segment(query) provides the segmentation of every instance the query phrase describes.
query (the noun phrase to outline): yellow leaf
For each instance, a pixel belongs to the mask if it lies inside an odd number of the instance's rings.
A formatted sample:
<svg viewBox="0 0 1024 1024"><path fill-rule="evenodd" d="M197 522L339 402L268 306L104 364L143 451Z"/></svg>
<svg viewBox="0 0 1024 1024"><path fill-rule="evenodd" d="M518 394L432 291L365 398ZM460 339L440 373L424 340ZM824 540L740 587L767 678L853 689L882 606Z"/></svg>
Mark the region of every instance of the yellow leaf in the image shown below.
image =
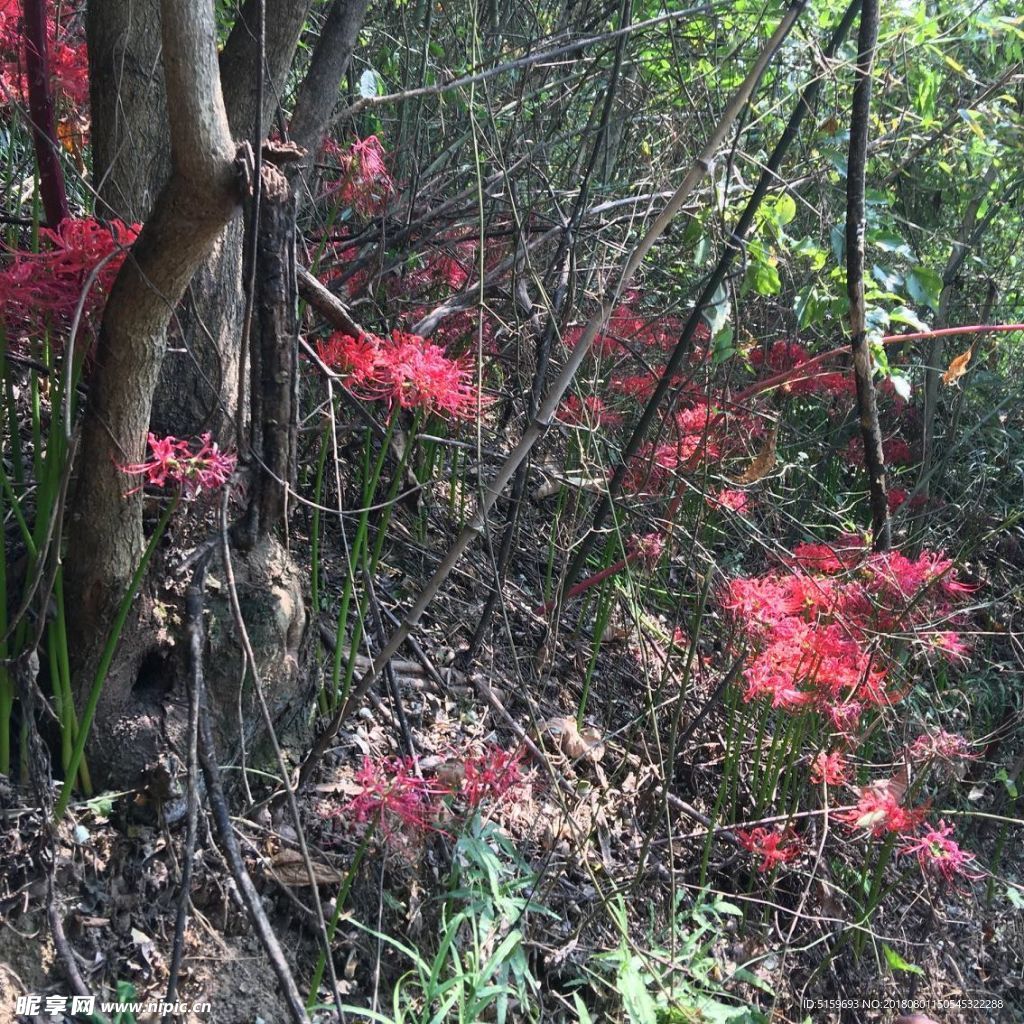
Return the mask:
<svg viewBox="0 0 1024 1024"><path fill-rule="evenodd" d="M774 424L762 449L743 473L733 478L734 482L738 484L748 484L756 482L764 478L773 470L776 460L776 447L778 431L778 425Z"/></svg>
<svg viewBox="0 0 1024 1024"><path fill-rule="evenodd" d="M953 359L944 373L942 377L943 383L948 386L953 384L961 378L966 372L973 354L973 344L970 348Z"/></svg>

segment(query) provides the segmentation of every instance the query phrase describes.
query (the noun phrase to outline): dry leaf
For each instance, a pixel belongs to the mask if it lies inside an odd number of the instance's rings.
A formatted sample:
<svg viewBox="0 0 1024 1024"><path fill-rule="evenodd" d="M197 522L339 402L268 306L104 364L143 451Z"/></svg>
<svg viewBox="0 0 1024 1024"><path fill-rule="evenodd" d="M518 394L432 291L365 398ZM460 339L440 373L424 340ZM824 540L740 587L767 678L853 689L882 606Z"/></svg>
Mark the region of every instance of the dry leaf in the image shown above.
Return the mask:
<svg viewBox="0 0 1024 1024"><path fill-rule="evenodd" d="M271 859L272 873L276 879L285 885L295 887L310 886L309 873L300 852L289 849L283 849ZM311 861L313 872L317 885L328 885L339 884L342 880L342 876L328 865L315 861Z"/></svg>
<svg viewBox="0 0 1024 1024"><path fill-rule="evenodd" d="M776 449L778 430L778 424L774 424L771 429L762 449L749 466L742 474L733 478L733 482L740 484L749 484L759 481L768 475L775 466L776 458Z"/></svg>
<svg viewBox="0 0 1024 1024"><path fill-rule="evenodd" d="M567 716L559 716L544 723L540 730L541 738L549 737L556 742L560 751L572 760L584 759L596 764L603 758L605 750L600 734L594 727L588 727L581 732L574 718Z"/></svg>
<svg viewBox="0 0 1024 1024"><path fill-rule="evenodd" d="M953 384L961 378L966 372L973 354L973 345L964 352L954 358L949 365L942 377L943 383L948 386Z"/></svg>

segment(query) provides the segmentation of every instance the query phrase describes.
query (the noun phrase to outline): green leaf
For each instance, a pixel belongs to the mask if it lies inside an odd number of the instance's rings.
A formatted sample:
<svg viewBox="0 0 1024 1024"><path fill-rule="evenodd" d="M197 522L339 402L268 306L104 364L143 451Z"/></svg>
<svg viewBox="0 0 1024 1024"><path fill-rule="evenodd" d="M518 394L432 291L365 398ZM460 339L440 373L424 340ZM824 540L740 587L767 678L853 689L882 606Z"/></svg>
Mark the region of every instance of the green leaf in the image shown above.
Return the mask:
<svg viewBox="0 0 1024 1024"><path fill-rule="evenodd" d="M867 240L869 244L886 252L890 252L911 260L915 259L913 251L902 237L890 231L880 230L870 232Z"/></svg>
<svg viewBox="0 0 1024 1024"><path fill-rule="evenodd" d="M734 334L732 327L726 326L715 336L712 347L712 361L714 365L719 365L735 355L736 350L733 344Z"/></svg>
<svg viewBox="0 0 1024 1024"><path fill-rule="evenodd" d="M1015 782L1008 774L1005 768L1000 768L996 774L996 780L1002 782L1010 798L1016 800L1018 796L1018 790Z"/></svg>
<svg viewBox="0 0 1024 1024"><path fill-rule="evenodd" d="M890 379L898 396L905 401L909 401L912 389L910 380L906 376L894 372L890 374Z"/></svg>
<svg viewBox="0 0 1024 1024"><path fill-rule="evenodd" d="M776 224L781 228L792 221L796 215L797 209L795 201L788 193L782 193L776 199L770 211L770 215Z"/></svg>
<svg viewBox="0 0 1024 1024"><path fill-rule="evenodd" d="M704 316L712 336L717 336L729 320L731 309L728 293L724 286L720 285L715 292L709 305L704 311Z"/></svg>
<svg viewBox="0 0 1024 1024"><path fill-rule="evenodd" d="M890 320L895 323L905 324L912 327L917 331L928 331L932 328L913 311L907 307L901 305L890 310Z"/></svg>
<svg viewBox="0 0 1024 1024"><path fill-rule="evenodd" d="M830 230L830 242L834 257L837 263L842 263L844 257L845 247L845 224L835 224Z"/></svg>
<svg viewBox="0 0 1024 1024"><path fill-rule="evenodd" d="M578 1024L593 1024L593 1019L578 993L574 991L573 996L576 1009Z"/></svg>
<svg viewBox="0 0 1024 1024"><path fill-rule="evenodd" d="M934 312L938 311L942 285L942 278L934 271L922 266L917 266L906 275L906 283L909 294L917 303L929 306Z"/></svg>
<svg viewBox="0 0 1024 1024"><path fill-rule="evenodd" d="M886 291L893 292L898 292L901 288L903 284L903 276L898 272L877 264L873 264L871 271L871 275Z"/></svg>
<svg viewBox="0 0 1024 1024"><path fill-rule="evenodd" d="M919 975L925 975L923 969L916 965L907 962L893 949L889 945L883 944L883 952L890 968L895 971L907 972Z"/></svg>
<svg viewBox="0 0 1024 1024"><path fill-rule="evenodd" d="M622 966L616 979L616 988L623 999L623 1007L628 1015L632 1024L657 1024L657 1007L647 988L645 980L639 968L640 959L632 955Z"/></svg>
<svg viewBox="0 0 1024 1024"><path fill-rule="evenodd" d="M1006 891L1007 900L1018 910L1024 910L1024 896L1016 886L1007 886Z"/></svg>
<svg viewBox="0 0 1024 1024"><path fill-rule="evenodd" d="M781 290L781 282L776 268L773 262L757 260L751 260L748 265L743 287L746 290L752 289L758 294L763 296L778 295Z"/></svg>
<svg viewBox="0 0 1024 1024"><path fill-rule="evenodd" d="M359 80L359 92L361 97L366 98L376 97L379 93L379 78L376 72L372 68L367 68L362 73Z"/></svg>

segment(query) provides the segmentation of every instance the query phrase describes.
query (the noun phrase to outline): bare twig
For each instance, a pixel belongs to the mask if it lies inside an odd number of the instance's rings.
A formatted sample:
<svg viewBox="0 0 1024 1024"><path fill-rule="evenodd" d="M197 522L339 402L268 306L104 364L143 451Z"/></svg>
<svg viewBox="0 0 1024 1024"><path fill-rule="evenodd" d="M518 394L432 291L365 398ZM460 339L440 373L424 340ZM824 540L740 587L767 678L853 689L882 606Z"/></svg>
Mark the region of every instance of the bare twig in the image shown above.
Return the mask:
<svg viewBox="0 0 1024 1024"><path fill-rule="evenodd" d="M199 711L204 683L203 666L203 591L207 568L212 552L208 550L197 566L186 593L186 630L189 660L188 688L189 702L188 758L187 773L187 829L172 952L168 971L167 1002L175 1003L179 975L184 949L184 941L187 925L199 809L198 776L200 769L198 758Z"/></svg>
<svg viewBox="0 0 1024 1024"><path fill-rule="evenodd" d="M868 476L874 548L883 551L890 549L891 538L882 443L873 378L874 370L866 333L866 315L864 293L864 257L866 164L872 79L878 28L878 0L863 0L858 41L857 75L851 113L847 184L846 246L847 288L850 304L851 344L858 410Z"/></svg>

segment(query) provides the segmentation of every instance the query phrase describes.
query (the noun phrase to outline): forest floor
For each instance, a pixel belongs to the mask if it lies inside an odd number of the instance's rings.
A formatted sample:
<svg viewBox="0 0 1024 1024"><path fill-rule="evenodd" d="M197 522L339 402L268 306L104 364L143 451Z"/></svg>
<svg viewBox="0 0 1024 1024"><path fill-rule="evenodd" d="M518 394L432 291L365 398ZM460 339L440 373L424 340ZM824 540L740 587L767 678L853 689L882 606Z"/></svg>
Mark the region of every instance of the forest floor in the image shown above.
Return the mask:
<svg viewBox="0 0 1024 1024"><path fill-rule="evenodd" d="M496 925L475 950L485 958L514 927L521 935L521 979L535 998L532 1018L510 1002L507 1020L581 1021L580 1001L595 1021L618 1020L612 1001L642 964L666 964L684 950L685 972L668 980L687 989L693 1014L656 1020L725 1020L723 1007L752 1006L776 1022L874 1021L910 1024L1021 1020L1024 1004L1024 923L983 880L939 892L905 871L858 942L840 878L812 846L782 873L760 876L728 827L713 827L726 752L720 701L712 694L723 673L719 651L701 650L683 703L670 622L618 609L592 667L590 627L569 617L555 636L531 607L524 581L542 572L531 552L521 552L511 568L493 631L469 670L459 669L459 648L480 614L490 570L482 554L474 557L424 618L416 634L420 651L407 651L393 666L399 705L388 690L358 712L338 736L300 805L327 915L353 864L358 862L334 943L339 989L345 1003L388 1012L396 985L410 987L411 963L394 942L434 954L455 910L473 909L461 922L460 943L482 918ZM63 918L72 957L89 989L103 999L160 1000L166 991L183 857L183 829L163 825L159 806L144 792L109 794L76 804L51 839L29 790L5 784L0 793L0 1022L61 1019L12 1013L17 994L72 995L46 920L50 902ZM179 998L212 1006L179 1019L234 1024L287 1021L274 979L204 817L197 845ZM514 792L491 803L471 826L456 815L423 828L384 830L364 845L365 829L346 812L363 761L416 754L417 771L442 782L461 772L468 752L495 748L517 752L522 777ZM318 953L311 895L289 814L256 805L233 820L247 864L297 978L309 979ZM450 537L439 528L425 545L395 543L377 582L383 607L396 613ZM709 712L680 746L671 781L661 777L672 714L686 721L708 702ZM1024 882L1024 857L1013 846L1002 851L1002 875ZM473 863L466 837L480 839L499 855ZM976 853L986 863L999 839L994 826ZM116 1019L126 1024L162 1019L143 1011ZM249 781L256 802L268 792L255 774ZM668 721L664 732L650 729L652 709ZM53 862L53 894L48 899L47 864ZM589 689L582 729L575 716ZM524 532L542 529L543 509Z"/></svg>

